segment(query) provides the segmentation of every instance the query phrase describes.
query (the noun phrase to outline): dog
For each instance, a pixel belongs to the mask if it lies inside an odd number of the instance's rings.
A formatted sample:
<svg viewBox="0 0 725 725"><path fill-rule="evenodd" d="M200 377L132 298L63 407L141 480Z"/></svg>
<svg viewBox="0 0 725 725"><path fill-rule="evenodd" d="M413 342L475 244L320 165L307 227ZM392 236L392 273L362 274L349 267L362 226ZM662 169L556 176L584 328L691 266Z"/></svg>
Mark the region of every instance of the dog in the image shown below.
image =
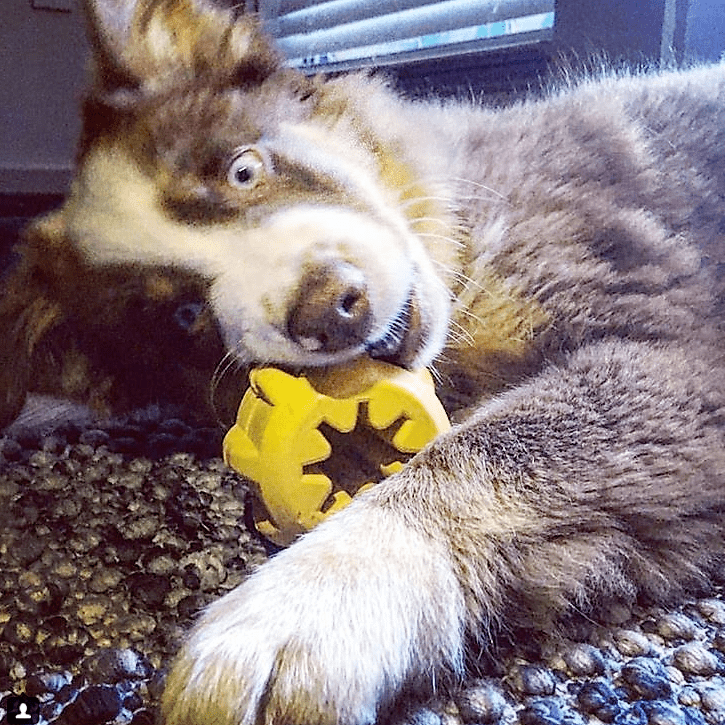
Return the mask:
<svg viewBox="0 0 725 725"><path fill-rule="evenodd" d="M614 605L646 601L665 604L710 587L721 560L725 533L725 372L722 329L725 226L725 65L633 75L611 72L561 84L544 96L497 109L463 103L403 100L375 76L354 74L332 79L310 78L286 67L254 18L192 0L89 0L95 71L83 105L83 129L74 184L63 207L29 228L0 310L3 338L0 416L5 424L18 415L28 394L56 394L107 413L160 400L207 408L210 387L217 391L217 405L240 394L225 374L266 363L295 370L342 365L366 357L433 371L441 398L456 423L404 467L266 563L201 616L168 675L162 710L167 725L331 724L362 725L386 718L403 693L426 693L463 675L471 653L528 631L550 635L577 616L602 617Z"/></svg>

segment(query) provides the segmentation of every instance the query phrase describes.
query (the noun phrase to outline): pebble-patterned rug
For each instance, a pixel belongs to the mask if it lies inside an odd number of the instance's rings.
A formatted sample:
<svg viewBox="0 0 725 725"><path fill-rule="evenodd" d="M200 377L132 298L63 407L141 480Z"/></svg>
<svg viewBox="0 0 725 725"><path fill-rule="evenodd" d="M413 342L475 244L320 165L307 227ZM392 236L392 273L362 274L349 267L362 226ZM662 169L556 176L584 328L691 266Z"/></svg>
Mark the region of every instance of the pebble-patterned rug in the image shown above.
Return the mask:
<svg viewBox="0 0 725 725"><path fill-rule="evenodd" d="M217 431L193 428L180 420L142 421L98 429L71 429L42 436L0 437L0 722L5 722L8 706L22 692L40 701L40 722L67 725L149 725L155 722L165 669L199 608L236 586L252 567L264 561L265 552L244 526L245 487L217 458L221 439ZM604 722L619 725L696 725L725 723L725 605L717 591L711 598L687 602L675 611L647 610L583 640L561 644L536 659L513 653L496 665L497 674L468 681L452 699L421 705L400 716L401 721L423 725L493 724L554 725Z"/></svg>

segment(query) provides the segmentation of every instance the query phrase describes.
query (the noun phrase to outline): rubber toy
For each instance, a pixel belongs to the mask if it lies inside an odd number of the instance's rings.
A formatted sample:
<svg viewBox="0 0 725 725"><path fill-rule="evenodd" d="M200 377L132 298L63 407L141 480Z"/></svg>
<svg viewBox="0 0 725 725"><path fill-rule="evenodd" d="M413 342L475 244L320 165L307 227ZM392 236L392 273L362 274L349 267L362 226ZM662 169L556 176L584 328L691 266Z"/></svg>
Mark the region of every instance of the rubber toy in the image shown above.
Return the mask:
<svg viewBox="0 0 725 725"><path fill-rule="evenodd" d="M253 369L250 375L250 384L239 407L236 423L226 434L223 445L225 462L253 483L253 521L259 533L278 546L287 546L297 537L348 504L355 495L401 469L406 462L436 436L450 428L447 416L435 393L432 378L427 370L412 372L384 363L365 361L350 366L296 376L274 368Z"/></svg>

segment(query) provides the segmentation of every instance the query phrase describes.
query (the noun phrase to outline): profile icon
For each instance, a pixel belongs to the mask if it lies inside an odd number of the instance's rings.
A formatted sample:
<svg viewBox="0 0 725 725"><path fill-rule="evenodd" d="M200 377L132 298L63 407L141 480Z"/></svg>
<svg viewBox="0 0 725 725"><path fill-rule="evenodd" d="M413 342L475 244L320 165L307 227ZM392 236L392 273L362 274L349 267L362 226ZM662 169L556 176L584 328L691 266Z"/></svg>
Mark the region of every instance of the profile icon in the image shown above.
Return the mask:
<svg viewBox="0 0 725 725"><path fill-rule="evenodd" d="M38 699L24 694L16 695L12 695L7 698L6 707L7 712L5 722L9 725L34 725L39 722L40 716L40 703Z"/></svg>

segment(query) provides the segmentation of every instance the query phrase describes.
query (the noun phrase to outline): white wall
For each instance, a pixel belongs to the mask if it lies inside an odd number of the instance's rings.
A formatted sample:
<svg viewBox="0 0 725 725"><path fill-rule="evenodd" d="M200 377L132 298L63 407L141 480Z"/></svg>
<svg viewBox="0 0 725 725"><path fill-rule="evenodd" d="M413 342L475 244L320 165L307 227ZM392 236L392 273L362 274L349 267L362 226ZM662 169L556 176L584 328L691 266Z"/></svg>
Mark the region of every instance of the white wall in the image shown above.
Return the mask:
<svg viewBox="0 0 725 725"><path fill-rule="evenodd" d="M0 9L0 193L64 191L70 175L80 124L78 113L79 97L84 83L87 51L83 18L76 0L3 0ZM42 4L70 9L66 11L38 8Z"/></svg>

